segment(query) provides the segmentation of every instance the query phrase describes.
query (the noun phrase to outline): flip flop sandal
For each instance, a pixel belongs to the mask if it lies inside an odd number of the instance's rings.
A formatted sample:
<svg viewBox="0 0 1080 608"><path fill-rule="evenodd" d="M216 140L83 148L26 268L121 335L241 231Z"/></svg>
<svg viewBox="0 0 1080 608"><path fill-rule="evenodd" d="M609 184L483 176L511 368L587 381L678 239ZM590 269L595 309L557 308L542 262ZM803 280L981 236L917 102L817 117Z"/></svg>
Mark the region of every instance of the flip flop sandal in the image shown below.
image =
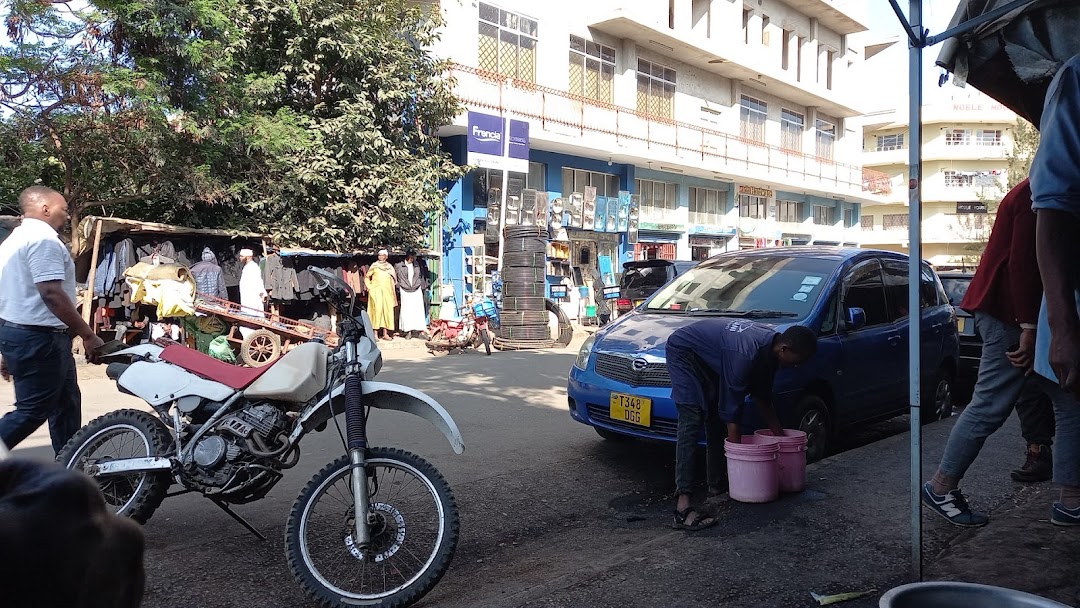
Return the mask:
<svg viewBox="0 0 1080 608"><path fill-rule="evenodd" d="M712 517L706 515L701 511L692 506L680 511L675 509L674 514L673 528L694 532L706 529L717 524L718 520ZM690 525L685 522L691 513L695 513L698 515Z"/></svg>

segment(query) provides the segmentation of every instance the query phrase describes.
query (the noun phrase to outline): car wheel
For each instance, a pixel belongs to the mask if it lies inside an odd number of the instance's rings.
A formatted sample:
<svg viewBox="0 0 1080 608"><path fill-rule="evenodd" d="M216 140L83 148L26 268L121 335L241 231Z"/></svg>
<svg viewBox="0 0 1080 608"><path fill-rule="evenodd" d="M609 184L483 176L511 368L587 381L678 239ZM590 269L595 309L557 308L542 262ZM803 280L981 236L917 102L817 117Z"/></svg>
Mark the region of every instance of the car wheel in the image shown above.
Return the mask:
<svg viewBox="0 0 1080 608"><path fill-rule="evenodd" d="M598 435L605 440L616 442L627 442L632 440L632 438L628 436L606 429L598 427L593 427Z"/></svg>
<svg viewBox="0 0 1080 608"><path fill-rule="evenodd" d="M952 415L953 405L952 399L953 389L953 382L951 374L943 370L936 375L934 380L923 389L922 402L922 412L921 423L927 424L948 418Z"/></svg>
<svg viewBox="0 0 1080 608"><path fill-rule="evenodd" d="M797 429L807 434L806 458L808 463L814 462L823 458L827 455L831 442L831 421L829 411L825 402L816 395L808 395L801 400L797 409L798 415Z"/></svg>

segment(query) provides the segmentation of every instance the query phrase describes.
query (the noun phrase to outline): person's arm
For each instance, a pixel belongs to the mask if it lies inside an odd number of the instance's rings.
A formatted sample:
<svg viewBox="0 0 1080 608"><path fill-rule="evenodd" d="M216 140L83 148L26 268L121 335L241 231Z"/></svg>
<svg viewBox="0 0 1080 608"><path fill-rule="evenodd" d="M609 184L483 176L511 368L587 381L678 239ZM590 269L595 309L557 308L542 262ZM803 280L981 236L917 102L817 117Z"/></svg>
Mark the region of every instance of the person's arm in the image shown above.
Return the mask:
<svg viewBox="0 0 1080 608"><path fill-rule="evenodd" d="M1009 210L1014 214L1010 244L1009 260L1007 269L1011 291L1012 306L1022 330L1018 349L1007 355L1014 366L1030 370L1034 359L1036 331L1043 290L1039 273L1034 271L1038 266L1036 241L1037 221L1036 214L1030 210L1030 190L1026 182L1009 195L1019 197L1014 203L1021 207Z"/></svg>
<svg viewBox="0 0 1080 608"><path fill-rule="evenodd" d="M1038 211L1037 224L1037 247L1039 267L1047 304L1048 319L1052 337L1050 355L1050 364L1063 388L1075 392L1080 388L1080 320L1077 313L1075 293L1076 285L1075 279L1080 267L1080 219L1068 212L1048 209Z"/></svg>
<svg viewBox="0 0 1080 608"><path fill-rule="evenodd" d="M93 330L83 319L63 287L63 280L54 280L36 283L37 290L49 311L83 340L84 351L88 359L96 363L97 361L94 351L104 344L103 340L95 334Z"/></svg>
<svg viewBox="0 0 1080 608"><path fill-rule="evenodd" d="M224 300L228 300L228 294L227 287L224 280L223 272L218 271L217 276L217 286L216 295L220 298Z"/></svg>
<svg viewBox="0 0 1080 608"><path fill-rule="evenodd" d="M774 435L778 437L785 436L784 430L771 399L771 398L756 395L753 399L764 421Z"/></svg>

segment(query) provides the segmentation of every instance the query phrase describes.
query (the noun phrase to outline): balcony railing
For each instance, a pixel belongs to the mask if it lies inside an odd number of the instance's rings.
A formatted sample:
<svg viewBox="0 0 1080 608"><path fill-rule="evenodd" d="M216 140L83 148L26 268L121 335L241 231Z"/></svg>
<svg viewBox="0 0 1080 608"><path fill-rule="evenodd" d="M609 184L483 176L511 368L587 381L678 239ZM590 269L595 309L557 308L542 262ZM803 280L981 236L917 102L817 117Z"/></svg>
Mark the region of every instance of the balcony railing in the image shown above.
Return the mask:
<svg viewBox="0 0 1080 608"><path fill-rule="evenodd" d="M471 108L485 108L534 120L545 130L572 136L588 137L605 136L614 139L615 145L638 145L652 151L670 154L677 158L698 160L717 173L726 169L758 170L770 175L779 173L817 182L823 187L861 191L876 194L888 194L891 190L891 182L886 174L786 149L700 126L648 114L468 66L453 64L451 69L459 99Z"/></svg>

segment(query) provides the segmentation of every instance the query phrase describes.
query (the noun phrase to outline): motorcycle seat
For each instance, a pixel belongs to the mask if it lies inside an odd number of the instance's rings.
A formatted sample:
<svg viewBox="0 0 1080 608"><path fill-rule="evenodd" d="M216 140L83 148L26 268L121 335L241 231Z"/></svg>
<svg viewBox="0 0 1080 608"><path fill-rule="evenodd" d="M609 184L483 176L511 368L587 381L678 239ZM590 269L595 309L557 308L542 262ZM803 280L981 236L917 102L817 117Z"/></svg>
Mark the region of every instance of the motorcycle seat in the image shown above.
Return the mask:
<svg viewBox="0 0 1080 608"><path fill-rule="evenodd" d="M251 368L234 365L222 361L191 348L176 344L172 344L166 347L159 356L160 359L177 366L206 379L217 382L237 390L247 387L272 367L273 363L261 367Z"/></svg>

